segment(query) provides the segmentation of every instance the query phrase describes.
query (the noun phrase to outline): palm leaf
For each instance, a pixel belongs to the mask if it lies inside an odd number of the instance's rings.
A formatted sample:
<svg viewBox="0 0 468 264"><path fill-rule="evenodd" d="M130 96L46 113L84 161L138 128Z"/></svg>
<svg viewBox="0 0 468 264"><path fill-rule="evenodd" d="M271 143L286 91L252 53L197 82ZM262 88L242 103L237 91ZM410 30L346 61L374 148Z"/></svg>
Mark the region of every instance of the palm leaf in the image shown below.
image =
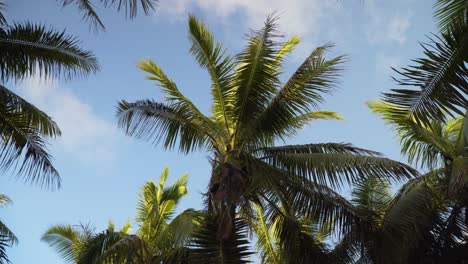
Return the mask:
<svg viewBox="0 0 468 264"><path fill-rule="evenodd" d="M333 46L325 45L314 50L310 55L275 95L266 108L252 124L251 129L247 133L254 136L250 136L251 140L265 140L270 141L277 136L281 138L293 134L300 128L311 119L304 119L313 108L318 108L318 104L323 102L322 94L331 93L338 82L338 78L341 70L340 66L345 60L345 56L339 56L329 60L324 57L324 53Z"/></svg>
<svg viewBox="0 0 468 264"><path fill-rule="evenodd" d="M149 100L145 100L129 103L123 100L118 104L117 115L119 119L119 126L125 130L127 135L142 139L148 140L156 144L163 140L164 147L168 149L172 149L178 141L180 151L187 153L195 149L204 148L208 146L215 146L216 142L216 138L213 132L200 124L198 119L185 110L170 105L166 105Z"/></svg>
<svg viewBox="0 0 468 264"><path fill-rule="evenodd" d="M414 89L392 89L392 92L383 94L383 100L388 103L398 106L397 110L409 113L409 118L415 117L418 122L427 123L432 119L445 120L446 113L452 113L463 115L464 111L468 108L468 84L466 63L468 62L468 23L457 23L439 38L431 39L429 44L422 44L424 51L425 57L414 60L416 64L399 70L395 70L400 76L400 78L394 78L399 85L417 87Z"/></svg>
<svg viewBox="0 0 468 264"><path fill-rule="evenodd" d="M82 14L82 20L90 23L90 27L96 30L101 30L105 31L106 28L101 20L95 10L95 8L91 1L87 0L56 0L63 6L61 7L65 7L69 5L76 5L79 10Z"/></svg>
<svg viewBox="0 0 468 264"><path fill-rule="evenodd" d="M437 0L434 4L435 13L435 17L437 21L438 25L441 32L445 32L449 30L456 23L466 21L464 22L468 22L468 1L464 0Z"/></svg>
<svg viewBox="0 0 468 264"><path fill-rule="evenodd" d="M0 72L2 80L14 79L19 80L25 77L37 74L47 77L57 77L63 74L67 77L84 76L90 73L94 73L99 69L97 60L91 52L78 48L79 41L74 37L52 29L48 29L44 26L27 23L15 24L5 28L0 28Z"/></svg>
<svg viewBox="0 0 468 264"><path fill-rule="evenodd" d="M60 130L52 119L34 106L4 87L0 85L0 117L1 137L2 143L0 149L0 166L2 170L7 170L13 167L17 174L27 182L34 183L49 187L60 187L60 177L52 163L50 154L47 151L47 137L54 137L60 134Z"/></svg>
<svg viewBox="0 0 468 264"><path fill-rule="evenodd" d="M224 50L219 42L215 44L213 35L203 23L197 20L194 16L189 16L189 26L190 40L192 44L190 51L194 56L201 67L207 69L210 75L212 82L211 92L213 97L213 102L212 111L215 118L219 123L223 123L228 133L230 131L232 124L232 107L230 103L233 99L229 92L232 90L232 85L231 76L234 65L231 58L225 54L227 50Z"/></svg>
<svg viewBox="0 0 468 264"><path fill-rule="evenodd" d="M230 263L249 263L248 258L251 254L249 251L248 241L246 237L246 224L240 219L236 219L234 222L232 234L228 240L218 240L217 237L218 221L212 216L208 215L204 220L202 225L196 232L193 237L193 239L189 253L191 263L221 264Z"/></svg>
<svg viewBox="0 0 468 264"><path fill-rule="evenodd" d="M274 94L279 81L275 63L275 58L278 51L278 43L273 40L277 36L276 27L276 23L277 18L273 16L269 16L263 28L258 31L252 31L249 37L248 43L244 50L238 54L236 63L238 66L235 71L235 88L234 92L235 96L234 107L234 111L236 126L234 132L234 148L237 148L238 141L237 137L243 129L242 126L258 116L265 107L265 102L270 101Z"/></svg>

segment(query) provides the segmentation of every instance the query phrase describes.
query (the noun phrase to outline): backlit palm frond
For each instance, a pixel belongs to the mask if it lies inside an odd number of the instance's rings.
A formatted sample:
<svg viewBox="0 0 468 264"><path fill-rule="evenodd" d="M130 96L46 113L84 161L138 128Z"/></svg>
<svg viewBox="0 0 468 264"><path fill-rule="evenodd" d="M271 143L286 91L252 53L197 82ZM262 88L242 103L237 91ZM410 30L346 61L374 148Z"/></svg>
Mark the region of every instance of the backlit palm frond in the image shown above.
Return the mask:
<svg viewBox="0 0 468 264"><path fill-rule="evenodd" d="M63 75L69 78L77 76L85 76L91 73L95 73L99 68L97 60L91 52L78 47L79 42L77 38L56 30L46 28L45 26L28 23L21 24L15 24L5 28L0 29L0 76L3 81L11 79L19 80L29 76L37 75L48 77L57 77Z"/></svg>
<svg viewBox="0 0 468 264"><path fill-rule="evenodd" d="M92 231L89 226L85 226L83 225L79 226L63 225L53 225L42 235L41 240L46 243L56 251L64 260L69 262L76 261L85 243L90 239L92 235Z"/></svg>
<svg viewBox="0 0 468 264"><path fill-rule="evenodd" d="M397 106L382 102L369 102L368 105L373 112L381 116L385 121L396 129L402 147L401 150L402 154L407 155L409 162L416 165L420 164L431 169L437 168L440 164L443 158L453 157L457 156L456 143L450 141L449 136L455 131L446 130L444 124L436 120L432 121L426 125L417 122L408 116L408 112L403 111Z"/></svg>
<svg viewBox="0 0 468 264"><path fill-rule="evenodd" d="M330 59L325 59L325 52L331 48L331 45L325 45L314 50L310 55L275 95L266 108L253 122L248 133L253 135L251 140L266 140L277 137L283 138L293 134L306 123L303 121L311 121L303 118L313 109L317 109L319 104L323 101L323 94L331 93L338 82L341 70L341 65L345 60L345 56L340 56Z"/></svg>
<svg viewBox="0 0 468 264"><path fill-rule="evenodd" d="M250 224L253 228L257 239L255 246L258 251L263 264L264 263L280 264L281 262L279 251L275 242L276 242L273 236L272 227L267 221L263 208L259 205L255 203L251 203L254 209L256 217Z"/></svg>
<svg viewBox="0 0 468 264"><path fill-rule="evenodd" d="M186 112L185 109L180 109L175 106L167 105L149 100L143 100L130 103L124 100L119 103L117 110L117 115L120 127L124 129L127 135L133 136L139 139L144 139L156 144L162 141L165 148L172 149L178 142L180 151L186 153L192 150L202 148L209 148L216 144L215 131L211 131L200 123L198 118L193 116L190 112Z"/></svg>
<svg viewBox="0 0 468 264"><path fill-rule="evenodd" d="M276 20L278 18L274 16L269 16L266 21L263 28L257 31L252 31L248 37L248 41L247 45L242 52L237 55L236 68L234 76L235 85L234 96L234 118L236 125L234 132L234 148L238 148L243 144L238 136L242 136L242 133L248 133L245 126L259 115L266 108L266 103L270 101L274 94L279 83L275 62L276 55L279 49L279 44L274 37L278 37Z"/></svg>
<svg viewBox="0 0 468 264"><path fill-rule="evenodd" d="M143 12L146 16L147 15L154 11L157 5L158 0L98 0L103 3L105 7L116 7L118 11L124 10L127 17L131 19L135 18L137 15L140 5Z"/></svg>
<svg viewBox="0 0 468 264"><path fill-rule="evenodd" d="M376 177L380 179L386 179L394 181L399 181L411 178L418 175L417 171L410 167L402 163L378 156L373 155L371 151L362 150L357 148L351 151L357 151L357 153L350 153L351 145L340 149L335 145L330 148L328 153L323 150L328 145L324 144L314 148L311 144L300 146L284 146L282 152L272 152L261 158L266 162L274 167L310 180L321 185L336 187L342 186L344 184L350 184L369 177ZM339 152L333 152L337 150L338 148ZM289 151L284 151L289 148Z"/></svg>
<svg viewBox="0 0 468 264"><path fill-rule="evenodd" d="M467 65L468 59L468 23L455 23L447 32L442 33L442 37L436 37L427 44L422 44L424 51L425 57L414 60L416 64L399 70L395 70L400 76L395 79L399 85L406 86L413 86L413 89L392 89L391 92L383 94L383 100L388 103L396 105L402 111L409 112L409 118L427 124L433 119L444 121L447 113L463 115L468 106L468 101L467 97L468 91Z"/></svg>
<svg viewBox="0 0 468 264"><path fill-rule="evenodd" d="M248 258L252 254L249 249L249 242L247 239L247 225L240 219L235 219L232 227L233 231L229 239L225 240L218 240L217 235L219 224L215 217L208 215L204 219L201 226L196 232L193 237L189 254L190 263L198 264L220 264L249 263Z"/></svg>
<svg viewBox="0 0 468 264"><path fill-rule="evenodd" d="M103 23L97 13L93 4L90 0L57 0L59 4L61 4L63 8L69 5L75 5L79 10L82 15L82 20L90 23L90 27L95 30L100 30L105 31L106 29Z"/></svg>
<svg viewBox="0 0 468 264"><path fill-rule="evenodd" d="M437 21L439 30L442 32L448 31L456 23L464 22L468 22L468 1L464 0L437 0L434 4L435 13L435 17Z"/></svg>
<svg viewBox="0 0 468 264"><path fill-rule="evenodd" d="M7 22L6 18L4 12L5 14L6 7L5 3L1 2L0 3L0 25L5 25Z"/></svg>
<svg viewBox="0 0 468 264"><path fill-rule="evenodd" d="M193 54L200 66L207 69L210 75L212 83L211 90L213 101L212 112L217 122L222 124L225 126L227 133L231 129L233 124L232 115L232 95L233 83L231 79L232 72L234 65L230 56L226 55L226 51L219 42L215 43L214 41L214 37L205 24L197 20L194 16L189 16L189 26L190 40L192 45L189 51Z"/></svg>
<svg viewBox="0 0 468 264"><path fill-rule="evenodd" d="M254 171L251 186L247 192L259 195L272 202L279 202L280 199L296 212L304 217L315 219L320 223L333 222L340 232L347 232L352 225L359 220L359 214L354 208L354 206L338 193L328 187L314 183L290 173L275 168L266 163L259 161L255 161L250 163L250 168Z"/></svg>
<svg viewBox="0 0 468 264"><path fill-rule="evenodd" d="M55 122L48 116L37 108L4 87L0 85L0 126L1 130L0 163L1 170L8 170L12 168L21 178L27 182L33 183L52 188L60 187L61 178L52 163L51 157L47 150L47 138L60 135L60 131Z"/></svg>

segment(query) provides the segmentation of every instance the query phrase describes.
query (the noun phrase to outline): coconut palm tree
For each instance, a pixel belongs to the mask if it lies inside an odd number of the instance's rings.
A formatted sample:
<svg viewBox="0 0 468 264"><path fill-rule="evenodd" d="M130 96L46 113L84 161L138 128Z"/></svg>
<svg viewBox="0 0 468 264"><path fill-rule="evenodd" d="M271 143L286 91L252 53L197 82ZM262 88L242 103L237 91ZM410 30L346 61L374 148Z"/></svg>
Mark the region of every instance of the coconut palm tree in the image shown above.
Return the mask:
<svg viewBox="0 0 468 264"><path fill-rule="evenodd" d="M46 114L7 88L7 83L13 81L20 81L27 77L33 76L50 77L64 77L68 78L85 76L98 70L97 60L91 52L80 48L78 39L63 32L27 22L8 24L3 15L0 15L0 134L1 141L0 146L0 168L4 171L11 168L15 168L18 175L28 182L50 187L60 187L60 177L52 163L51 157L46 148L48 140L60 135L60 131L56 123ZM0 11L3 11L4 4L0 2Z"/></svg>
<svg viewBox="0 0 468 264"><path fill-rule="evenodd" d="M429 210L418 210L420 215L433 215L432 220L424 228L420 228L420 238L415 245L412 252L413 262L429 259L440 261L452 259L453 263L468 259L468 255L461 253L468 246L467 241L468 220L466 216L467 204L468 149L468 116L460 116L444 122L433 120L430 124L426 125L410 117L410 113L404 111L399 106L386 103L373 102L369 104L372 110L378 114L396 130L402 146L402 154L407 155L409 162L429 172L417 179L432 190L425 201L426 205L437 200L437 211ZM419 219L413 223L420 223Z"/></svg>
<svg viewBox="0 0 468 264"><path fill-rule="evenodd" d="M126 16L132 19L136 17L139 9L141 8L144 13L148 15L155 10L158 0L98 0L94 1L88 0L57 0L58 3L64 7L71 5L76 6L79 10L82 16L82 20L89 22L92 29L97 30L104 30L106 29L104 24L97 13L95 9L95 4L96 2L105 8L115 8L119 11L124 10Z"/></svg>
<svg viewBox="0 0 468 264"><path fill-rule="evenodd" d="M6 253L6 248L14 245L17 243L17 239L13 232L0 220L0 263L10 263L8 257ZM0 207L3 207L11 203L11 200L6 196L2 194L0 194Z"/></svg>
<svg viewBox="0 0 468 264"><path fill-rule="evenodd" d="M283 85L279 80L285 58L299 42L299 37L294 37L284 43L279 41L275 16L269 17L262 29L250 33L245 48L234 57L229 56L221 44L216 42L207 27L191 15L189 21L189 37L192 45L190 50L201 67L207 69L212 81L211 92L213 99L211 116L205 115L187 98L157 64L150 60L141 60L138 67L148 73L148 79L153 80L162 88L166 101L162 103L148 99L131 103L124 100L119 103L117 113L119 124L128 135L155 143L162 143L167 150L176 147L184 154L203 149L211 153L212 171L206 198L208 212L217 224L206 224L212 229L204 237L210 240L205 263L226 263L230 261L242 261L246 256L244 251L239 252L240 243L232 240L234 236L243 239L236 228L246 222L235 214L240 210L251 211L252 203L260 204L267 200L274 203L283 199L298 213L307 217L321 215L321 220L334 218L343 228L352 221L354 214L341 205L341 201L333 199L336 193L332 188L374 175L380 178L399 180L407 179L417 174L415 170L401 163L384 158L376 152L341 143L328 143L276 146L278 142L290 138L305 125L320 119L340 119L336 112L316 110L326 94L332 93L338 82L345 55L329 59L324 55L332 46L327 44L314 50ZM226 245L237 245L229 251ZM225 255L227 251L234 252L232 256Z"/></svg>
<svg viewBox="0 0 468 264"><path fill-rule="evenodd" d="M169 172L167 167L163 172L158 184L151 181L147 182L141 189L135 221L138 227L134 235L130 233L131 229L129 222L119 231L114 231L113 222L104 232L96 233L92 232L88 226L73 227L68 225L55 225L48 229L41 239L55 249L65 260L80 264L99 263L180 263L186 260L189 239L195 228L200 217L199 213L192 209L188 209L175 216L176 207L182 197L187 194L186 184L188 175L183 175L170 186L164 187Z"/></svg>
<svg viewBox="0 0 468 264"><path fill-rule="evenodd" d="M467 76L468 50L468 0L437 0L435 4L435 15L440 31L440 36L434 36L429 39L429 43L421 45L424 50L424 57L413 60L415 64L400 70L395 70L399 77L394 78L399 85L416 87L412 89L403 88L395 89L388 93L384 93L383 98L385 102L397 105L399 109L409 112L410 117L428 125L433 118L444 122L448 113L455 115L463 115L468 108L468 80Z"/></svg>

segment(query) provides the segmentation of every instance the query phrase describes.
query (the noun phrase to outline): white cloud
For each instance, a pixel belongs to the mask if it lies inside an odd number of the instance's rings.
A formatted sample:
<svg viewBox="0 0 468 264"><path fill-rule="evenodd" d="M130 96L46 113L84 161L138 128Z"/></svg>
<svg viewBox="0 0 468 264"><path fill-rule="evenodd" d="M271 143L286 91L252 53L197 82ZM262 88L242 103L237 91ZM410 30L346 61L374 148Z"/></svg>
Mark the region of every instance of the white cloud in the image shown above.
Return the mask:
<svg viewBox="0 0 468 264"><path fill-rule="evenodd" d="M366 34L369 42L373 44L390 41L396 42L402 45L406 40L406 34L411 24L410 23L411 14L407 11L405 15L400 11L396 13L393 11L390 12L381 5L377 5L374 1L371 0L366 3L366 8L365 8L368 20L370 20L366 24Z"/></svg>
<svg viewBox="0 0 468 264"><path fill-rule="evenodd" d="M19 86L19 94L45 112L54 119L59 126L62 132L62 136L52 142L53 146L83 161L104 160L114 159L114 146L116 142L117 133L114 124L100 117L95 113L90 105L83 102L70 90L61 86L58 80L50 79L45 80L38 77L34 77L24 80Z"/></svg>
<svg viewBox="0 0 468 264"><path fill-rule="evenodd" d="M291 0L289 1L279 0L172 0L170 1L161 1L159 8L160 13L165 14L173 20L174 16L185 19L187 13L192 12L198 9L204 12L205 15L228 19L232 16L239 15L242 17L242 27L258 28L262 25L267 15L277 11L280 15L280 21L281 31L289 35L299 35L303 40L300 49L305 50L298 52L299 57L303 57L303 52L310 52L315 46L324 44L321 40L331 41L333 42L340 38L342 34L336 34L336 28L350 25L347 21L352 18L350 12L345 12L344 3L340 1L306 0Z"/></svg>

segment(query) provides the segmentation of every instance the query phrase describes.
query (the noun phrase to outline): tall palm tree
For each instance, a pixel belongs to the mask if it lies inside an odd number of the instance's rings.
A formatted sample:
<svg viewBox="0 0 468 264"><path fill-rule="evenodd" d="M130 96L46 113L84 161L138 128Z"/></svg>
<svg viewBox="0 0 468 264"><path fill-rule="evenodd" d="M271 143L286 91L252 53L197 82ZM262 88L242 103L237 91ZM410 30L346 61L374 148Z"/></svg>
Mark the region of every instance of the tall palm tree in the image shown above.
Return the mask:
<svg viewBox="0 0 468 264"><path fill-rule="evenodd" d="M320 214L321 220L334 218L344 227L351 222L354 215L342 207L339 200L333 200L335 192L331 189L373 175L384 179L400 180L409 178L417 174L413 169L401 163L384 158L376 152L355 147L349 144L333 143L275 146L277 142L290 138L305 125L320 119L338 119L336 112L316 110L323 99L323 95L331 93L337 84L345 56L326 59L325 54L332 46L324 45L314 50L283 85L279 80L285 58L299 42L299 37L294 37L283 43L278 39L276 17L269 17L262 29L250 32L246 47L234 57L229 56L221 44L216 42L206 26L191 15L189 21L189 37L192 45L190 50L201 67L207 69L212 81L211 92L213 99L211 116L204 115L179 89L173 80L166 75L159 66L150 60L141 60L138 67L148 73L148 79L156 81L161 87L167 102L161 103L148 99L131 103L124 100L119 103L117 113L119 124L128 135L155 143L162 143L167 150L177 147L183 154L202 149L211 153L212 172L206 196L208 213L213 216L217 225L207 224L211 229L210 234L216 233L216 238L211 237L210 248L204 251L212 255L205 256L206 263L227 263L218 256L226 256L226 244L240 246L238 242L232 241L234 236L242 239L236 227L243 227L242 222L236 215L237 210L251 211L251 203L275 202L285 199L295 212L309 216ZM246 255L233 248L232 252L237 252L230 261L245 259Z"/></svg>
<svg viewBox="0 0 468 264"><path fill-rule="evenodd" d="M135 18L137 14L140 7L146 15L148 15L155 10L158 0L98 0L94 1L90 0L57 0L58 3L64 7L71 5L75 5L79 10L82 15L82 20L89 22L91 27L96 30L104 30L106 29L104 24L97 13L95 9L95 4L96 2L105 8L115 8L119 11L124 10L127 17L131 19Z"/></svg>
<svg viewBox="0 0 468 264"><path fill-rule="evenodd" d="M0 220L0 263L10 263L8 257L6 253L6 248L12 246L17 243L17 239L13 232ZM7 196L0 194L0 207L3 207L12 202L11 201Z"/></svg>
<svg viewBox="0 0 468 264"><path fill-rule="evenodd" d="M179 214L175 215L177 205L182 197L187 194L186 184L188 175L183 175L170 186L164 187L169 172L167 167L162 174L158 185L150 180L141 189L135 221L138 228L134 235L130 233L131 227L129 223L119 231L115 231L112 223L105 231L95 234L86 226L73 227L68 225L55 225L48 229L41 239L55 249L65 260L80 264L99 263L173 263L179 263L186 260L189 239L195 228L200 217L199 213L192 209L188 209Z"/></svg>
<svg viewBox="0 0 468 264"><path fill-rule="evenodd" d="M388 103L395 104L403 111L409 112L409 116L428 125L432 119L445 120L447 113L458 115L463 115L468 108L468 79L467 75L468 53L468 0L437 0L435 4L435 15L440 31L440 35L429 39L429 43L421 45L424 50L425 57L413 60L415 64L400 70L395 70L399 77L394 78L399 85L416 87L412 89L403 88L395 89L383 95L383 100Z"/></svg>
<svg viewBox="0 0 468 264"><path fill-rule="evenodd" d="M20 81L29 76L54 77L64 77L68 78L85 76L98 70L97 60L91 52L81 49L77 38L69 35L64 32L46 28L45 26L29 23L19 23L7 24L4 16L0 15L0 55L0 167L2 171L14 168L19 176L28 182L50 187L60 187L60 177L52 162L51 157L46 148L48 140L60 135L60 131L56 123L46 114L4 86L10 81ZM4 3L0 3L0 9L4 7Z"/></svg>

